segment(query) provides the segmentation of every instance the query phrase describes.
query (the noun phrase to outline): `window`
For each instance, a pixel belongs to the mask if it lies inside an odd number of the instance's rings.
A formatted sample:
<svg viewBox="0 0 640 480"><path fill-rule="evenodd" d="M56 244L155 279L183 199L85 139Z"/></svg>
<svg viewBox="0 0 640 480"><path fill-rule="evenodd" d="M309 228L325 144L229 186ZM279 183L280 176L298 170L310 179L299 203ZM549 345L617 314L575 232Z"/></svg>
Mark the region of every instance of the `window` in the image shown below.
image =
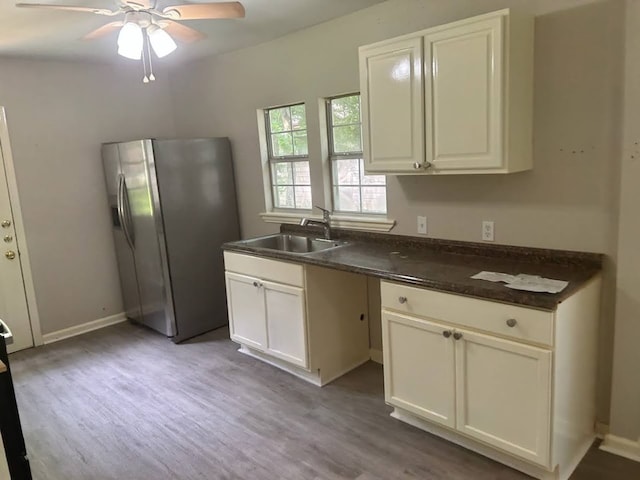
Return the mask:
<svg viewBox="0 0 640 480"><path fill-rule="evenodd" d="M311 187L308 154L306 115L304 103L265 110L265 120L273 202L275 208L294 209L312 209Z"/></svg>
<svg viewBox="0 0 640 480"><path fill-rule="evenodd" d="M359 93L327 99L327 111L329 150L331 162L332 184L334 211L345 213L386 214L386 177L382 175L365 175L362 148L362 137Z"/></svg>

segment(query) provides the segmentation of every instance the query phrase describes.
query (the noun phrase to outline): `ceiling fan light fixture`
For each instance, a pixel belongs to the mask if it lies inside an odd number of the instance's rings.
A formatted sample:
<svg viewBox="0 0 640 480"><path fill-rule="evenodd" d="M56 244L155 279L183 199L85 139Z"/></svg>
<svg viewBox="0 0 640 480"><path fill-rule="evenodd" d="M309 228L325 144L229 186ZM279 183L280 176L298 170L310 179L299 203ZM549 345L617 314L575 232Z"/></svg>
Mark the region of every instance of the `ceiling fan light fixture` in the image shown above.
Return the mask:
<svg viewBox="0 0 640 480"><path fill-rule="evenodd" d="M147 29L149 40L155 53L158 58L163 58L176 50L177 46L174 40L168 33L158 26L152 23Z"/></svg>
<svg viewBox="0 0 640 480"><path fill-rule="evenodd" d="M142 29L137 23L131 22L127 22L121 29L118 36L118 54L124 57L135 60L140 60L142 55L143 45L144 42Z"/></svg>

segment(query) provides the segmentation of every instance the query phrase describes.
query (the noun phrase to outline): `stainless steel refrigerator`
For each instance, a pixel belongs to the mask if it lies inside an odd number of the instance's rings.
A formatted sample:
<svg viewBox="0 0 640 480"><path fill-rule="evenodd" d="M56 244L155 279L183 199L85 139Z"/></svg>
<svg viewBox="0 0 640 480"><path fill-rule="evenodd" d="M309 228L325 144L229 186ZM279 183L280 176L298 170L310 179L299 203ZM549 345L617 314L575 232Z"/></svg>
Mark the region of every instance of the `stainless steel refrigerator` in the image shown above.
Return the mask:
<svg viewBox="0 0 640 480"><path fill-rule="evenodd" d="M128 318L162 333L178 342L227 324L227 317L222 244L240 238L232 161L229 140L225 138L179 140L147 140L102 144L102 154L124 305Z"/></svg>

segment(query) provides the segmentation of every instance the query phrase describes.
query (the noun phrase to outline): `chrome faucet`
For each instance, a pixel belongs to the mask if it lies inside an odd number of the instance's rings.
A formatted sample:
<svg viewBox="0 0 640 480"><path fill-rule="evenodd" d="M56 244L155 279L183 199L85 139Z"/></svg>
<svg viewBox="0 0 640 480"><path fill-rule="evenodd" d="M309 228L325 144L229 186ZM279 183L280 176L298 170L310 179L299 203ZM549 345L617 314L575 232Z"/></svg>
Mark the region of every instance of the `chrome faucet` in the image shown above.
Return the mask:
<svg viewBox="0 0 640 480"><path fill-rule="evenodd" d="M330 211L318 206L314 206L323 212L323 221L303 218L300 223L301 226L323 226L323 231L324 237L327 241L331 239L331 228L330 224L331 220L331 213Z"/></svg>

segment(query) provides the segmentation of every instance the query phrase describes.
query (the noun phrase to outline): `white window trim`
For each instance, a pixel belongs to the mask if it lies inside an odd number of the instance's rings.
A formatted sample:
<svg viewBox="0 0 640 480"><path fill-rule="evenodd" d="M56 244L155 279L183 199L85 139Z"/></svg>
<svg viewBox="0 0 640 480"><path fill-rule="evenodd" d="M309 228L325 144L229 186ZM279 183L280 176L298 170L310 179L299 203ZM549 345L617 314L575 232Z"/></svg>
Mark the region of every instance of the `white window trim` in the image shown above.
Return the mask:
<svg viewBox="0 0 640 480"><path fill-rule="evenodd" d="M382 216L377 217L358 215L351 216L340 214L331 214L331 226L335 228L339 228L362 231L385 232L389 232L395 225L397 221ZM288 224L299 224L303 218L318 220L322 220L322 215L305 215L304 212L283 212L273 211L260 213L262 220L267 223Z"/></svg>

